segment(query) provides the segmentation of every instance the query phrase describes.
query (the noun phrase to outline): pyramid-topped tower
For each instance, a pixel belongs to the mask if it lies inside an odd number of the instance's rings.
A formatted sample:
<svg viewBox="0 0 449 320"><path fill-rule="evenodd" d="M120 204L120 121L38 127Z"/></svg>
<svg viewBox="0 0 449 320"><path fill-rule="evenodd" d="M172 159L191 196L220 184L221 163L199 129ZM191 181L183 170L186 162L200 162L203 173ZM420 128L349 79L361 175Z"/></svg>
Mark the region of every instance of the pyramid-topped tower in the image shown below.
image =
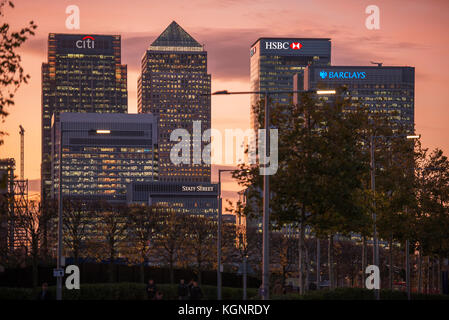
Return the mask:
<svg viewBox="0 0 449 320"><path fill-rule="evenodd" d="M202 50L203 48L201 44L199 43L188 33L175 21L173 21L159 36L151 45L149 49L152 50L161 50L175 47L194 48Z"/></svg>
<svg viewBox="0 0 449 320"><path fill-rule="evenodd" d="M201 132L211 128L211 104L210 100L211 82L211 76L207 72L207 54L202 45L184 30L180 25L173 21L151 44L143 57L141 62L142 70L138 80L138 113L151 113L158 117L159 169L159 181L170 182L184 182L209 183L211 175L211 166L202 162L201 164L195 163L175 165L170 158L170 151L176 143L170 140L171 133L177 129L184 129L191 133L193 132L193 123L201 122ZM206 143L202 141L195 141L203 150Z"/></svg>

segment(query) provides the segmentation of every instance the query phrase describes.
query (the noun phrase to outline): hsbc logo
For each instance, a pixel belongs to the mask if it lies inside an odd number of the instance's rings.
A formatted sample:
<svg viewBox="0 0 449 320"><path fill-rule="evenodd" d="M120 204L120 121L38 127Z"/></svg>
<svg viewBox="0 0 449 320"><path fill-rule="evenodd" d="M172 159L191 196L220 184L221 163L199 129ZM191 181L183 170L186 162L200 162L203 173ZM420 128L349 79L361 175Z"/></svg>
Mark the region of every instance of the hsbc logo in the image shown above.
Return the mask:
<svg viewBox="0 0 449 320"><path fill-rule="evenodd" d="M299 50L302 46L302 44L298 42L293 42L290 44L290 48L294 50Z"/></svg>
<svg viewBox="0 0 449 320"><path fill-rule="evenodd" d="M95 46L95 39L91 36L86 36L81 39L82 40L77 40L75 44L77 48L81 49L82 48L89 48L93 49Z"/></svg>
<svg viewBox="0 0 449 320"><path fill-rule="evenodd" d="M270 50L287 50L291 49L294 50L298 50L302 48L304 46L299 42L279 41L269 41L265 42L265 49Z"/></svg>

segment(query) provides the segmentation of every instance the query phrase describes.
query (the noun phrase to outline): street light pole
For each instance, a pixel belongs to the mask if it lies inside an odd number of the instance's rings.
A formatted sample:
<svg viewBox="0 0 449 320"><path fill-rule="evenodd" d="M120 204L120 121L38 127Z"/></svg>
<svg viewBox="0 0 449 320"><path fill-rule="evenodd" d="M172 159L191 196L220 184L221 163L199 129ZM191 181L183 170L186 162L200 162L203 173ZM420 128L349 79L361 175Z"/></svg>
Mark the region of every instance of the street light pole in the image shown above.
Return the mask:
<svg viewBox="0 0 449 320"><path fill-rule="evenodd" d="M221 264L221 253L222 231L222 210L221 187L221 172L224 170L219 170L219 174L218 195L218 217L217 244L217 300L221 300L222 298L222 285Z"/></svg>
<svg viewBox="0 0 449 320"><path fill-rule="evenodd" d="M374 155L375 148L374 146L375 138L387 138L406 137L406 139L419 139L422 135L404 135L382 136L375 136L372 134L370 138L370 155L371 161L370 165L371 181L371 187L374 197L375 193L375 153ZM379 251L377 234L376 223L376 219L375 198L373 198L373 254L373 264L380 268L379 263ZM406 280L408 297L410 295L409 290L410 290L409 277L410 269L409 271L408 250L409 242L410 241L406 240ZM380 299L380 289L375 289L376 300Z"/></svg>
<svg viewBox="0 0 449 320"><path fill-rule="evenodd" d="M60 130L59 153L59 182L58 191L59 195L58 204L58 241L57 264L58 273L62 267L62 249L63 243L62 244L63 213L62 215L63 210L63 206L62 183L62 154L63 132L62 124L60 121ZM56 300L62 300L62 277L59 273L57 276Z"/></svg>
<svg viewBox="0 0 449 320"><path fill-rule="evenodd" d="M262 272L263 276L262 280L263 294L263 300L269 300L269 175L265 173L263 180L263 246L263 261ZM263 156L265 165L268 165L266 160L269 153L269 148L270 144L269 139L269 126L270 118L268 98L268 94L269 93L265 92L264 105L264 109L265 113L264 116L265 138L265 148Z"/></svg>
<svg viewBox="0 0 449 320"><path fill-rule="evenodd" d="M411 295L410 276L410 271L409 252L409 241L408 239L406 240L405 251L406 270L406 281L407 299L410 300L411 300Z"/></svg>
<svg viewBox="0 0 449 320"><path fill-rule="evenodd" d="M263 242L262 249L263 253L262 264L262 285L263 291L262 296L263 300L269 300L269 193L269 176L265 173L263 180ZM267 162L267 156L269 153L269 141L270 113L268 99L269 95L267 91L254 91L234 92L230 92L226 90L218 91L211 94L209 93L204 95L220 95L243 94L263 94L265 98L264 105L265 117L264 121L265 133L265 153L263 156L265 165ZM270 94L277 94L310 93L315 93L319 95L335 95L337 90L289 90L287 91L271 91ZM221 253L221 247L219 247L218 251L221 262L220 251ZM219 217L221 217L221 209L219 209ZM220 277L220 283L221 281L221 274L217 277ZM218 223L221 227L221 222ZM221 234L220 236L220 242L221 240Z"/></svg>
<svg viewBox="0 0 449 320"><path fill-rule="evenodd" d="M371 188L373 195L373 211L372 215L373 221L373 264L379 268L378 253L378 245L377 234L376 219L375 200L374 196L375 192L375 158L374 149L375 151L374 142L374 135L371 135L370 144L370 155L371 161L370 165L371 171L370 169L371 179ZM377 300L381 299L380 298L380 294L379 289L375 289L375 295Z"/></svg>

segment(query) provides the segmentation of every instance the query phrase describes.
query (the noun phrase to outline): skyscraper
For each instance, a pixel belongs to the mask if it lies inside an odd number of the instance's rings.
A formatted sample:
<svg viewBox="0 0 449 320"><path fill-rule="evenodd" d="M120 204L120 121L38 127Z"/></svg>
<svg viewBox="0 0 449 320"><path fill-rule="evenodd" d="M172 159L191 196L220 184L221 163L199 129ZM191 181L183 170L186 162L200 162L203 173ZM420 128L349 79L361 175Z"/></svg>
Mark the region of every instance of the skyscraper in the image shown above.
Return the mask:
<svg viewBox="0 0 449 320"><path fill-rule="evenodd" d="M363 106L367 108L371 114L380 114L386 116L394 129L400 125L402 128L406 128L409 132L413 132L414 128L414 107L415 67L379 66L310 66L306 68L304 75L304 89L308 90L345 88L344 95L351 99L351 104Z"/></svg>
<svg viewBox="0 0 449 320"><path fill-rule="evenodd" d="M251 91L291 91L293 87L293 76L298 73L301 78L305 69L308 65L330 65L331 61L331 41L327 38L260 38L251 46L250 55L250 81ZM270 94L271 103L289 104L292 98L290 94ZM262 96L254 93L251 97L251 105L256 106ZM258 127L253 113L251 119L253 129Z"/></svg>
<svg viewBox="0 0 449 320"><path fill-rule="evenodd" d="M159 180L169 182L210 182L211 166L203 163L199 164L187 164L175 165L170 160L170 151L175 142L170 141L170 135L172 131L179 128L186 129L192 136L193 121L201 121L201 131L211 128L211 108L210 97L202 94L209 94L211 89L211 76L207 72L207 53L201 45L174 21L173 21L150 46L142 58L141 71L138 81L138 113L151 113L158 116L159 146ZM191 146L192 151L192 144L197 143L203 151L204 141L192 141ZM190 159L194 159L191 154Z"/></svg>
<svg viewBox="0 0 449 320"><path fill-rule="evenodd" d="M117 35L96 35L62 34L50 33L48 39L48 62L42 64L42 152L41 175L41 199L46 199L50 196L52 182L51 177L51 119L54 113L57 119L59 112L127 113L127 66L121 64L121 37Z"/></svg>
<svg viewBox="0 0 449 320"><path fill-rule="evenodd" d="M58 121L52 123L52 194L52 198L58 198L60 158L59 160L59 152L62 131L62 191L64 196L86 200L102 200L126 203L126 195L127 185L132 182L149 183L157 180L157 122L154 116L150 114L126 114L68 113L60 113Z"/></svg>

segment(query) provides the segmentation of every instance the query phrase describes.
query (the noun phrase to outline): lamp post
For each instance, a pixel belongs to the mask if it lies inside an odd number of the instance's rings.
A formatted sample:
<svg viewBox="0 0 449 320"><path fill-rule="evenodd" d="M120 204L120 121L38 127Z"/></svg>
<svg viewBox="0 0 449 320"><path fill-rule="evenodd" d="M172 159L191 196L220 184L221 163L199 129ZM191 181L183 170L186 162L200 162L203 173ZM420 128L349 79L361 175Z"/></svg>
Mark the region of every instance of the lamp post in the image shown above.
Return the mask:
<svg viewBox="0 0 449 320"><path fill-rule="evenodd" d="M63 206L62 183L62 154L63 132L63 125L60 121L60 129L59 154L59 168L58 177L59 181L58 192L59 196L58 203L58 242L57 261L57 265L58 273L57 277L56 300L62 300L62 277L59 273L62 266L62 253L63 247L62 249L63 244L62 240L63 216Z"/></svg>
<svg viewBox="0 0 449 320"><path fill-rule="evenodd" d="M60 273L63 263L62 261L63 257L62 255L63 251L63 203L62 180L62 167L63 163L62 156L63 132L72 132L75 130L63 130L63 121L59 121L59 135L60 133L59 142L59 146L58 150L59 158L59 168L58 177L59 181L58 192L58 238L57 261L57 268L58 272L57 276L56 297L57 300L62 300L62 286L63 274ZM96 134L109 134L112 132L109 130L98 129L100 130L96 130Z"/></svg>
<svg viewBox="0 0 449 320"><path fill-rule="evenodd" d="M263 300L269 300L269 219L269 176L265 174L263 178L263 240L262 249L263 253L262 264L262 288ZM283 94L306 93L314 93L320 95L335 95L337 90L299 90L277 91L252 91L230 92L226 90L222 90L209 94L204 95L222 95L245 94L257 94L264 95L264 117L265 139L265 151L263 156L265 161L268 153L269 155L269 146L270 110L268 100L270 94ZM267 161L263 162L267 164Z"/></svg>
<svg viewBox="0 0 449 320"><path fill-rule="evenodd" d="M232 172L237 170L229 169L219 169L218 172L219 181L218 186L218 221L217 226L218 224L217 235L217 300L222 300L222 279L221 260L222 238L222 208L221 185L221 172Z"/></svg>
<svg viewBox="0 0 449 320"><path fill-rule="evenodd" d="M375 148L374 144L376 138L393 138L404 137L407 139L419 139L422 135L401 135L383 136L379 136L371 135L370 142L370 165L371 187L374 196L375 192L375 156L374 152ZM379 267L379 252L377 232L376 221L375 199L373 199L373 211L372 215L373 223L373 262L375 266ZM406 242L407 257L406 255L406 276L407 288L409 288L409 272L410 274L408 259L408 239ZM380 300L380 293L379 289L375 289L376 300Z"/></svg>
<svg viewBox="0 0 449 320"><path fill-rule="evenodd" d="M222 232L222 209L221 186L221 172L229 172L234 171L229 169L219 169L218 172L219 179L218 190L218 219L217 242L217 299L220 300L222 299L222 284L221 266Z"/></svg>

